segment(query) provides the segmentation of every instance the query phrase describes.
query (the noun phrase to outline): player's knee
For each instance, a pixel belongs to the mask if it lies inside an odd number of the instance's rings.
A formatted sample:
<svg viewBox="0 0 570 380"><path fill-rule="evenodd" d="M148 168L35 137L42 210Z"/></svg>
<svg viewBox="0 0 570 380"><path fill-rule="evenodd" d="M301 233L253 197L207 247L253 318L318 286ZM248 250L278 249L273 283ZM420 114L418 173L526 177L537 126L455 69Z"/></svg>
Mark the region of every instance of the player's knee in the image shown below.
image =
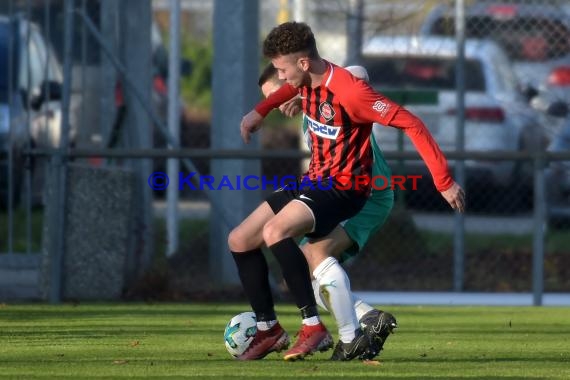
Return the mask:
<svg viewBox="0 0 570 380"><path fill-rule="evenodd" d="M284 232L277 224L270 220L270 221L265 224L263 228L263 238L265 242L268 247L286 238L287 237Z"/></svg>
<svg viewBox="0 0 570 380"><path fill-rule="evenodd" d="M228 244L230 251L235 252L244 252L248 250L247 243L246 245L247 240L241 230L237 227L232 230L229 234L228 239Z"/></svg>

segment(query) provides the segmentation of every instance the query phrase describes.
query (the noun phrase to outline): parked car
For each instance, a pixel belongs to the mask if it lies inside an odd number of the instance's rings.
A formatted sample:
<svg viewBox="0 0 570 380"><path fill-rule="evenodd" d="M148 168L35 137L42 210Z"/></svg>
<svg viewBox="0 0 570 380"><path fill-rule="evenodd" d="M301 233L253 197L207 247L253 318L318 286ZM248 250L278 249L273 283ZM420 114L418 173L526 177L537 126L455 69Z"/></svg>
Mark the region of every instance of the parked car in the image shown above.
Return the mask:
<svg viewBox="0 0 570 380"><path fill-rule="evenodd" d="M61 68L50 46L46 41L37 25L29 22L19 16L8 17L0 16L0 145L2 153L0 183L0 203L5 206L8 198L8 151L12 149L13 155L12 172L13 176L12 187L16 202L22 190L24 168L24 158L23 151L26 147L53 148L59 146L61 129L61 87L62 79ZM42 177L41 159L31 161L35 179ZM41 194L42 179L33 182L34 194ZM75 131L72 127L70 141L74 139Z"/></svg>
<svg viewBox="0 0 570 380"><path fill-rule="evenodd" d="M442 149L447 152L456 151L456 42L453 38L432 36L377 36L368 41L363 48L362 64L368 69L371 85L394 100L404 105L422 119ZM466 39L465 47L465 149L469 151L500 151L515 152L529 149L538 136L540 141L544 138L535 111L531 109L521 92L517 79L511 68L511 64L503 50L494 41ZM530 189L532 184L530 166L516 161L488 161L466 160L467 186L478 189L470 195L472 205L477 195L492 193L497 190L512 189L520 197L525 189ZM399 130L392 128L374 128L374 133L383 151L414 151L410 139L399 137ZM421 161L408 162L405 167L406 174L427 174L425 167ZM449 161L453 168L455 162Z"/></svg>
<svg viewBox="0 0 570 380"><path fill-rule="evenodd" d="M542 3L514 3L477 1L465 7L465 33L467 38L487 38L492 39L502 46L513 63L514 70L521 82L532 95L537 91L565 89L566 94L570 96L570 15L568 6ZM454 6L441 5L434 8L426 18L419 32L425 35L455 36Z"/></svg>

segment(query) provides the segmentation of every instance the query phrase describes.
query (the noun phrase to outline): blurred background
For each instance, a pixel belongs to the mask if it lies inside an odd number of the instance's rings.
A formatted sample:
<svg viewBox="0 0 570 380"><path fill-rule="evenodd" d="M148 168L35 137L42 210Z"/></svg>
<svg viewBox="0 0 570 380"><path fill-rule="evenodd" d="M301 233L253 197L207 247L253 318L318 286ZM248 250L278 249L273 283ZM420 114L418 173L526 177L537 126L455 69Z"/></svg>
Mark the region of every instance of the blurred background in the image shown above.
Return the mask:
<svg viewBox="0 0 570 380"><path fill-rule="evenodd" d="M268 177L303 174L308 155L300 134L300 118L287 118L273 111L252 143L244 146L238 133L241 119L261 98L256 79L267 61L261 56L261 41L273 26L288 20L305 21L313 28L321 56L340 65L360 64L367 68L372 86L420 116L444 151L456 178L467 190L468 212L456 215L443 201L410 141L398 130L376 124L373 133L396 175L423 175L416 189L397 189L395 207L384 228L371 239L358 258L346 264L354 290L399 295L469 294L502 295L504 304L522 294L525 302L540 305L549 297L570 295L570 116L567 111L570 87L570 6L564 1L508 1L272 0L3 0L0 11L0 300L43 300L55 303L67 300L181 300L218 301L243 299L241 287L226 241L229 231L251 212L272 188L249 191L217 186L221 178L251 175ZM289 299L278 268L269 254L274 289L281 300ZM193 180L211 175L212 189Z"/></svg>

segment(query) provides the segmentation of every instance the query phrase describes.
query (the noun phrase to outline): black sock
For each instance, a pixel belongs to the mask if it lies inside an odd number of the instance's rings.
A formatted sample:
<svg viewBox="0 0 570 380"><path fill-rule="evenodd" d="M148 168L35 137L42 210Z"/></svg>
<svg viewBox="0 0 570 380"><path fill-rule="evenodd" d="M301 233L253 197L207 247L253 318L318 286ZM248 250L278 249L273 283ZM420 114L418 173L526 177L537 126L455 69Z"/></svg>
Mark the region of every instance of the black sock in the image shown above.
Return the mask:
<svg viewBox="0 0 570 380"><path fill-rule="evenodd" d="M277 319L274 309L274 304L268 277L269 273L267 263L261 249L254 250L238 253L233 251L232 254L237 266L240 279L246 295L256 315L257 321L269 321Z"/></svg>
<svg viewBox="0 0 570 380"><path fill-rule="evenodd" d="M300 309L302 319L306 319L314 316L318 316L318 312L317 307L316 305L312 306L307 306Z"/></svg>
<svg viewBox="0 0 570 380"><path fill-rule="evenodd" d="M287 238L276 243L269 247L279 262L282 270L283 276L295 300L297 307L302 310L310 311L309 316L318 315L316 305L308 264L301 250L292 238Z"/></svg>

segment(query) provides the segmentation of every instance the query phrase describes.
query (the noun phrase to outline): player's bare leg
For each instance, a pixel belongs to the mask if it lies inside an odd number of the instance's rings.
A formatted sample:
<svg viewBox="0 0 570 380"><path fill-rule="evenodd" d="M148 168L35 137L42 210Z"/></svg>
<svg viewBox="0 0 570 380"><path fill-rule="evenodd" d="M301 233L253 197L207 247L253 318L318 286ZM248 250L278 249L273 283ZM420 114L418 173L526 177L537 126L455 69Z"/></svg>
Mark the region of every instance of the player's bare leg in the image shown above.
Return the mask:
<svg viewBox="0 0 570 380"><path fill-rule="evenodd" d="M237 360L254 360L261 359L271 352L279 352L289 347L289 338L278 322L274 310L274 306L268 279L268 266L261 249L263 242L263 227L275 214L267 202L264 202L255 210L238 226L231 231L228 238L228 244L238 267L238 272L246 293L257 318L257 333L247 350L239 356Z"/></svg>
<svg viewBox="0 0 570 380"><path fill-rule="evenodd" d="M315 222L311 209L301 201L294 200L289 203L266 224L263 231L264 241L272 251L280 264L289 289L294 296L297 305L301 311L303 320L295 345L284 354L284 360L294 360L301 359L318 351L325 351L331 348L333 344L332 337L320 320L311 284L308 264L302 252L292 238L296 236L311 232L314 228ZM300 270L303 266L307 270Z"/></svg>

